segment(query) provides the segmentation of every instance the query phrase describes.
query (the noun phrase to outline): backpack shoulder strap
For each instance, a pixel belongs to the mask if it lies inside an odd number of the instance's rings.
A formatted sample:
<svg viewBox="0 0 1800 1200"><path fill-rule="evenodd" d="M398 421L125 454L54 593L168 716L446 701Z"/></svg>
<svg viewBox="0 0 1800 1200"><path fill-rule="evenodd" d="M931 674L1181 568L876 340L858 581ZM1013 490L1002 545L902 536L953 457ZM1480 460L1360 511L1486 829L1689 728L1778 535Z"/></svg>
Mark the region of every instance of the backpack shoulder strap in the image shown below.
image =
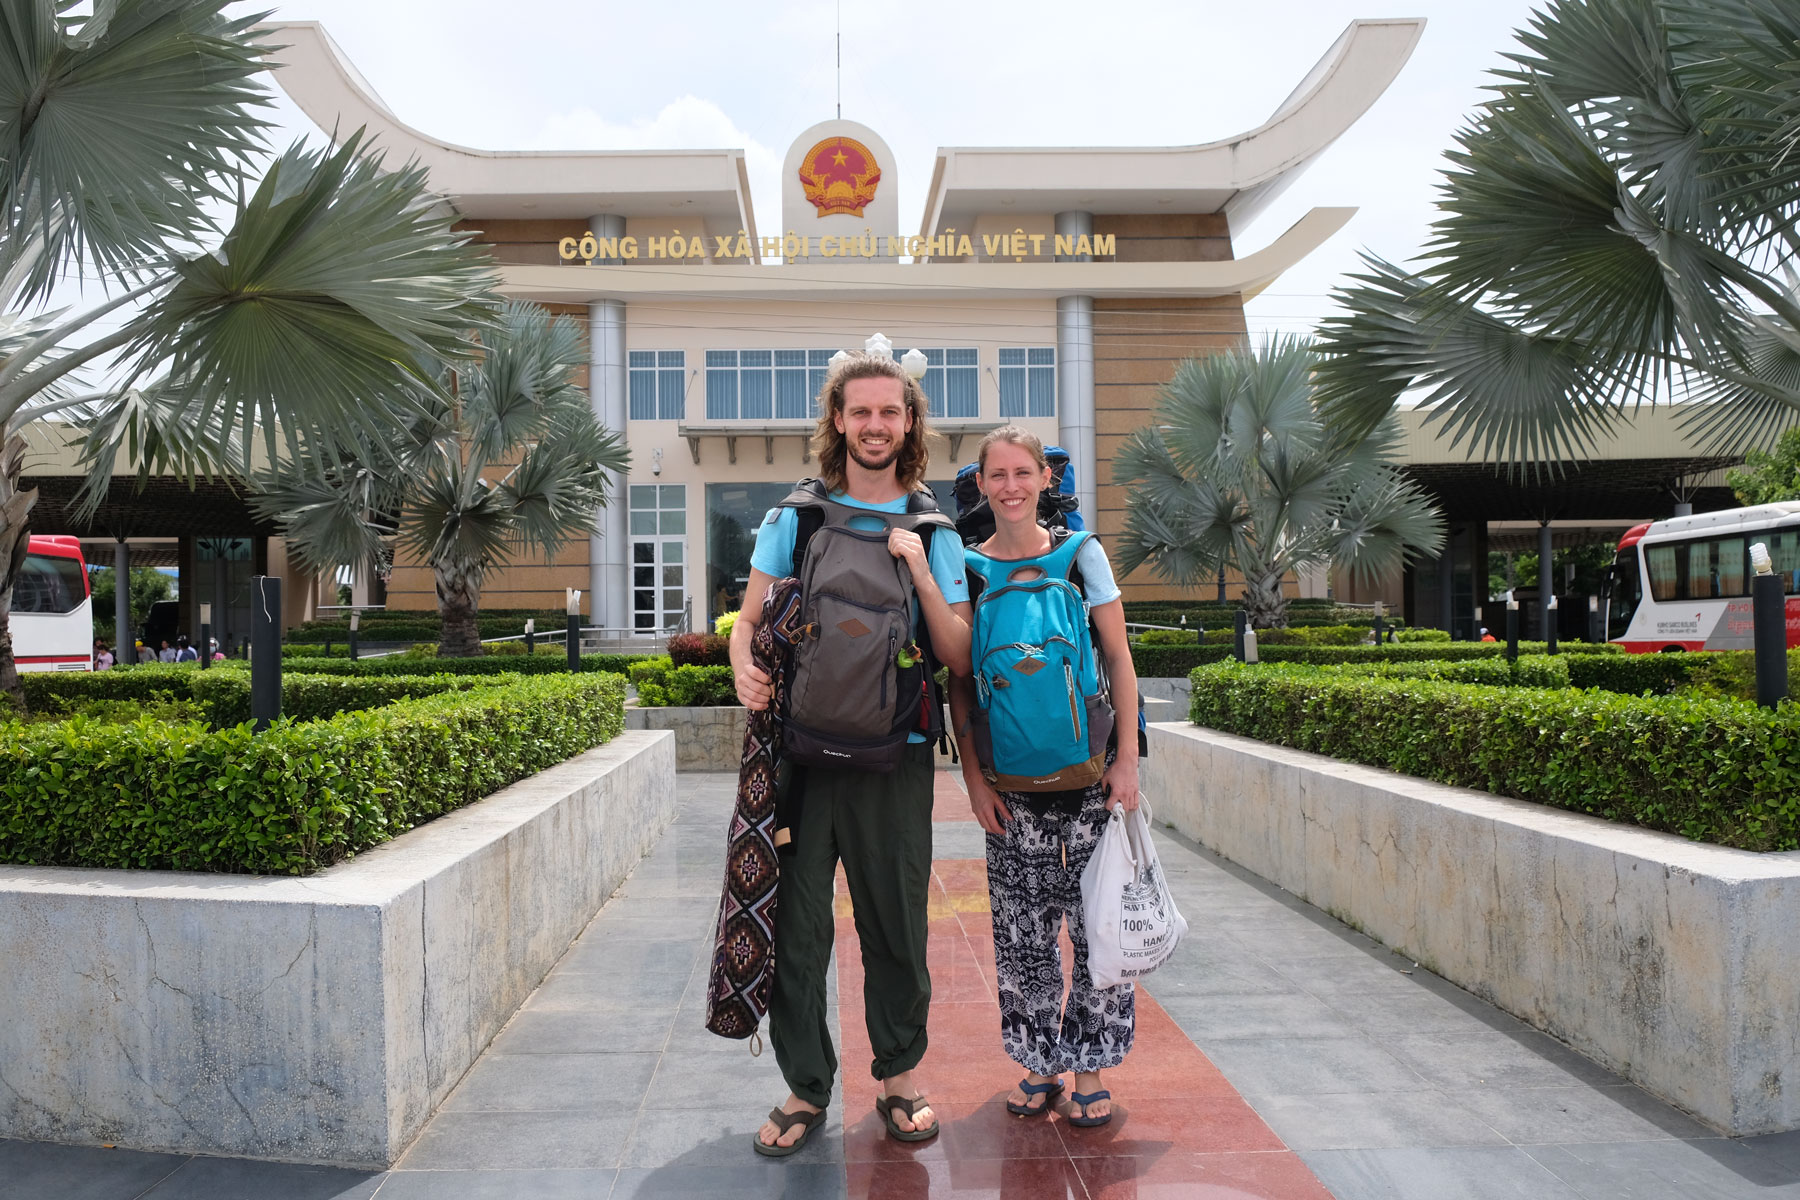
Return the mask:
<svg viewBox="0 0 1800 1200"><path fill-rule="evenodd" d="M804 559L807 545L824 521L824 505L830 503L829 492L823 481L816 478L805 478L798 481L790 492L777 506L796 509L796 529L791 568L791 574L798 578Z"/></svg>

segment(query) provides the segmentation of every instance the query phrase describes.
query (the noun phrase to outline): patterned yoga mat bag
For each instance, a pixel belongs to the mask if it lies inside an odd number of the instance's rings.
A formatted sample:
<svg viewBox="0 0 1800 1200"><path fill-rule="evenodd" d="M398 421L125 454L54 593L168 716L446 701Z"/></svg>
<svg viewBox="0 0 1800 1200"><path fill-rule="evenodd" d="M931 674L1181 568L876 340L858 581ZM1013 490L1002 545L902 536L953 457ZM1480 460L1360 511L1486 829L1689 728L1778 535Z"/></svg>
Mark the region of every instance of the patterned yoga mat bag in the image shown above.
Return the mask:
<svg viewBox="0 0 1800 1200"><path fill-rule="evenodd" d="M721 1036L736 1039L752 1038L767 1012L775 967L774 925L778 875L777 829L779 726L775 716L785 701L794 644L802 624L799 580L789 577L771 585L752 642L753 662L770 675L773 693L770 707L747 713L744 749L734 810L728 830L728 850L709 981L705 1028Z"/></svg>

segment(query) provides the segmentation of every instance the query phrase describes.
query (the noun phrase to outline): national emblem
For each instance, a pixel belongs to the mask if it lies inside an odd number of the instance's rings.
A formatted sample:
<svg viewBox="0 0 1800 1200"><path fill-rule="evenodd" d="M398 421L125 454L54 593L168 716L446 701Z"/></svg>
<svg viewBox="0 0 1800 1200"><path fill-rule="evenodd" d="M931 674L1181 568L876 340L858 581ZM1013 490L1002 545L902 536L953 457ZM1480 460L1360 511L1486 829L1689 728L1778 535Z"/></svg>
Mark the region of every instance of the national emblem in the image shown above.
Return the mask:
<svg viewBox="0 0 1800 1200"><path fill-rule="evenodd" d="M815 206L820 216L840 214L862 217L865 206L873 201L881 177L878 164L865 146L851 138L833 137L822 140L810 149L803 159L798 173L807 200Z"/></svg>

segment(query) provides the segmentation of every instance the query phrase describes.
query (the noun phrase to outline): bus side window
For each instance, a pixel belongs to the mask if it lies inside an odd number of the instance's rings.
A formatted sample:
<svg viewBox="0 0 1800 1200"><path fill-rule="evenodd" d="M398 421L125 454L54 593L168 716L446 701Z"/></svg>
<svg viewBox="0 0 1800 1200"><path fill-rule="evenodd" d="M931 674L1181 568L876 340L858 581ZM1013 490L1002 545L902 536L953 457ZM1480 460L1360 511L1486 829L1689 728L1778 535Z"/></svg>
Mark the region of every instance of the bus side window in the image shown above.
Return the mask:
<svg viewBox="0 0 1800 1200"><path fill-rule="evenodd" d="M21 572L15 581L13 611L20 613L43 614L60 614L74 611L86 597L79 566L74 560L27 554Z"/></svg>

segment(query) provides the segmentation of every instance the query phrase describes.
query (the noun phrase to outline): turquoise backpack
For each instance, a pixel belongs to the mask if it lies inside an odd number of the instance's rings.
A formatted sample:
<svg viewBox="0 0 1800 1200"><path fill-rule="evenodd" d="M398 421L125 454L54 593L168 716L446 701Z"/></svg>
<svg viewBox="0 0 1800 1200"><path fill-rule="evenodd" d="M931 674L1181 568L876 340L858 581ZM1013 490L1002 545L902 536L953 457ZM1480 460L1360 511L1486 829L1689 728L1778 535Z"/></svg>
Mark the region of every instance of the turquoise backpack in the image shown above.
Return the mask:
<svg viewBox="0 0 1800 1200"><path fill-rule="evenodd" d="M977 702L972 725L977 758L984 776L999 790L1021 792L1053 792L1090 787L1102 778L1114 717L1107 681L1095 651L1083 593L1074 576L1074 558L1091 532L1059 531L1046 555L1024 560L992 560L971 546L965 549L965 565L975 599L971 650Z"/></svg>

